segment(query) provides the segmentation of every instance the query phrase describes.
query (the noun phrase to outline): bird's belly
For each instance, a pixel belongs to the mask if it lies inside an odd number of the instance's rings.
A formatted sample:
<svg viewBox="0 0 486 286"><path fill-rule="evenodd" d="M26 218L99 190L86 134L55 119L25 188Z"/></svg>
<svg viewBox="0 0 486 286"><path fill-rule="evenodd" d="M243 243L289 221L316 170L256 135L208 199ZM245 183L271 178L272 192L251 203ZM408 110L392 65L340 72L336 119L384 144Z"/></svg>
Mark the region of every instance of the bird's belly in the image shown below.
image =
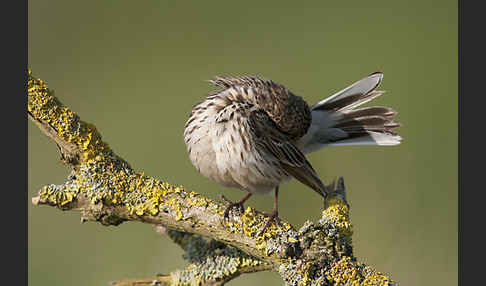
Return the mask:
<svg viewBox="0 0 486 286"><path fill-rule="evenodd" d="M257 151L249 132L249 127L245 120L238 121L232 120L225 122L216 122L209 109L198 115L198 120L193 120L186 128L184 136L191 162L203 176L207 177L227 187L236 188L252 193L263 194L270 193L275 187L291 178L282 168L279 161L269 154L264 153L264 150ZM202 118L207 118L203 123Z"/></svg>
<svg viewBox="0 0 486 286"><path fill-rule="evenodd" d="M211 179L228 187L237 187L234 183L223 179L221 176L216 164L216 154L213 148L212 132L211 132L213 124L199 124L193 130L191 125L196 125L196 123L189 125L185 130L191 130L191 132L185 134L185 141L191 162L202 175Z"/></svg>
<svg viewBox="0 0 486 286"><path fill-rule="evenodd" d="M246 124L242 123L235 125L237 123L229 121L224 123L217 123L212 130L213 134L212 143L215 159L214 163L217 167L218 175L216 180L226 186L239 188L247 191L251 193L265 194L270 192L279 184L290 179L289 175L280 167L280 162L271 156L256 150Z"/></svg>

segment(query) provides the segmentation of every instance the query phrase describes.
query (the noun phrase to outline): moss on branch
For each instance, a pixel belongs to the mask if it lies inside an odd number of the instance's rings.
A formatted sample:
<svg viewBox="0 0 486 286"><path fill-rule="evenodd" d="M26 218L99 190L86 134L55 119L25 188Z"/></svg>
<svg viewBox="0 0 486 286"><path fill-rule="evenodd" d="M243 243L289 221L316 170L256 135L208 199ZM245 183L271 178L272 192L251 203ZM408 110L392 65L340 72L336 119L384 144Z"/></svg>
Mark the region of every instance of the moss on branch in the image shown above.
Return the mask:
<svg viewBox="0 0 486 286"><path fill-rule="evenodd" d="M33 77L29 70L28 81L28 114L30 119L59 146L62 161L73 170L64 184L44 186L37 197L33 198L33 203L55 206L64 210L82 210L82 220L97 221L105 225L117 225L126 221L140 221L168 228L166 233L186 251L185 257L190 264L186 269L175 271L169 275L139 280L122 280L113 285L133 285L152 281L156 285L219 285L244 273L268 270L277 270L288 285L394 285L388 277L356 261L352 251L352 226L349 219L349 206L346 201L342 179L337 183L342 185L342 191L331 195L326 202L321 219L316 223L307 221L298 231L284 220L278 225L273 224L262 233L267 218L250 206L241 214L233 211L227 221L223 217L225 206L219 202L203 196L182 186L170 184L136 171L124 160L115 154L103 140L95 126L81 120L78 115L63 105L53 94L44 81Z"/></svg>

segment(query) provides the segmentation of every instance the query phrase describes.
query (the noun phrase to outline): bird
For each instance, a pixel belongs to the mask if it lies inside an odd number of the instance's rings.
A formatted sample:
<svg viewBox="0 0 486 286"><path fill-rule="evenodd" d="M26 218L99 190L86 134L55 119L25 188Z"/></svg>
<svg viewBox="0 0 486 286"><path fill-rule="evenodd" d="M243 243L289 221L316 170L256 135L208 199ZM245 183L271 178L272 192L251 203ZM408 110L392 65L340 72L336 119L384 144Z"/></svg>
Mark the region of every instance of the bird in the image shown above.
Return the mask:
<svg viewBox="0 0 486 286"><path fill-rule="evenodd" d="M377 90L383 78L383 72L375 72L354 83L310 107L305 100L281 84L259 76L216 77L208 81L219 89L212 92L203 100L193 106L184 128L184 140L190 160L199 173L226 187L239 189L248 193L239 201L233 203L223 195L220 197L228 203L223 215L227 219L233 207L243 211L244 204L253 194L270 194L274 191L274 206L272 213L262 213L268 220L263 229L265 229L273 222L278 223L278 198L279 186L294 178L314 191L325 200L329 193L333 191L331 185L325 185L306 157L308 153L315 152L329 146L370 145L391 146L400 144L402 137L392 130L401 124L394 120L397 112L391 108L382 106L358 107L382 95L384 91Z"/></svg>

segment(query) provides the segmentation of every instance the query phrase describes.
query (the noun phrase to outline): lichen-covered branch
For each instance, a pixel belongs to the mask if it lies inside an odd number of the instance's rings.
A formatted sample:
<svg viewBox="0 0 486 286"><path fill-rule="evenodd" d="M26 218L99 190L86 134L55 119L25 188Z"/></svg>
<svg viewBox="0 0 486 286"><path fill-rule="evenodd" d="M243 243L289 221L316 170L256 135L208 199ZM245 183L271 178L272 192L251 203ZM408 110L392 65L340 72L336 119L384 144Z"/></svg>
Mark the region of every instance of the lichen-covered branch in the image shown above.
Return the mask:
<svg viewBox="0 0 486 286"><path fill-rule="evenodd" d="M270 265L256 261L245 253L238 249L212 239L188 233L167 229L161 226L156 226L157 232L167 235L176 243L180 245L185 252L184 257L190 264L183 270L174 271L169 275L160 275L152 278L123 280L115 283L112 285L134 285L133 282L140 283L148 283L145 285L153 285L153 280L162 283L160 280L167 281L173 285L221 285L230 280L237 277L242 274L268 270L272 269ZM223 269L221 265L227 265Z"/></svg>
<svg viewBox="0 0 486 286"><path fill-rule="evenodd" d="M32 201L37 205L49 205L65 210L81 210L83 221L97 221L104 225L117 225L126 221L139 221L152 224L170 237L186 251L185 258L189 263L186 269L150 278L114 281L112 285L220 285L244 273L268 270L278 271L287 285L395 285L387 276L357 262L352 250L352 227L349 220L349 206L346 201L342 179L337 183L342 185L342 191L331 195L323 206L322 218L316 223L308 221L298 230L285 221L263 230L267 218L250 206L242 213L232 212L228 220L223 219L224 205L181 186L173 185L133 170L127 162L115 154L103 140L94 125L85 122L57 99L42 80L33 77L29 70L28 83L28 114L30 119L58 145L61 155L61 159L72 171L66 182L60 185L46 185Z"/></svg>

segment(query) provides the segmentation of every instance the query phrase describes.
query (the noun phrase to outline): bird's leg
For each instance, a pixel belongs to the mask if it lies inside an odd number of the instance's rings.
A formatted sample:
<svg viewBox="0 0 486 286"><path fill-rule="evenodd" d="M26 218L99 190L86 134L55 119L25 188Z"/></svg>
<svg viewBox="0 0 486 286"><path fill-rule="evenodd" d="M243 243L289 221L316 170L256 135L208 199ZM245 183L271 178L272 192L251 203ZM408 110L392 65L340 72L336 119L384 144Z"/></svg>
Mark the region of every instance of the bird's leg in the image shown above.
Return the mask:
<svg viewBox="0 0 486 286"><path fill-rule="evenodd" d="M278 196L279 186L277 185L275 189L275 193L274 208L272 213L263 213L264 216L269 218L262 231L263 232L265 231L272 221L273 222L278 223L279 218L278 215Z"/></svg>
<svg viewBox="0 0 486 286"><path fill-rule="evenodd" d="M232 208L237 207L242 212L244 211L244 207L243 205L252 195L252 193L248 193L244 198L237 202L233 202L228 199L223 195L220 197L228 203L228 205L224 213L224 218L228 218L229 214L229 212Z"/></svg>

